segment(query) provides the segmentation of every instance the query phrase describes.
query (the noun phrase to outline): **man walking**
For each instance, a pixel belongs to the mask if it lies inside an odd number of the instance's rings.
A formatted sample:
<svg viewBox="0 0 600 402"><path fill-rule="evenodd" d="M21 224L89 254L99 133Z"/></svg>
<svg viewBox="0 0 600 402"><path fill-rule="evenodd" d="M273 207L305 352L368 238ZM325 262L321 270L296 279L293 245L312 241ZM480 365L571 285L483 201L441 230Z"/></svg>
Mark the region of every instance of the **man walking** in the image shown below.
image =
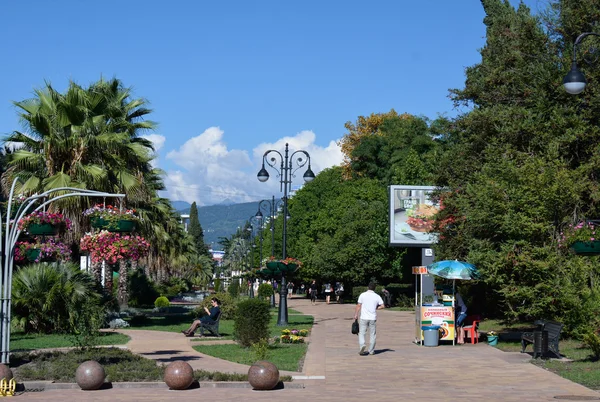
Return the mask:
<svg viewBox="0 0 600 402"><path fill-rule="evenodd" d="M359 328L359 355L367 355L367 348L365 342L365 337L367 326L369 329L369 333L370 343L368 351L368 355L373 355L376 342L376 323L377 315L376 310L385 308L383 300L378 294L374 292L376 285L373 281L368 286L368 290L359 296L354 317L355 320L359 318L359 313L360 311Z"/></svg>

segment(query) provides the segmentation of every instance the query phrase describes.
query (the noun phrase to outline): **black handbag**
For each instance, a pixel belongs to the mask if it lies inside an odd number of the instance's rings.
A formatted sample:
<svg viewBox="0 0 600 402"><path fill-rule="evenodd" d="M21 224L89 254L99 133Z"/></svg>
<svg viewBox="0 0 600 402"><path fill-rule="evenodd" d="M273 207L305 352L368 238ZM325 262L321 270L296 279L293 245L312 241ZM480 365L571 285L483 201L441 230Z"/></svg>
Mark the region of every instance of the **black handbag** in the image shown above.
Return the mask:
<svg viewBox="0 0 600 402"><path fill-rule="evenodd" d="M357 320L354 320L353 324L352 322L352 326L351 330L352 334L358 334L359 332L359 324Z"/></svg>

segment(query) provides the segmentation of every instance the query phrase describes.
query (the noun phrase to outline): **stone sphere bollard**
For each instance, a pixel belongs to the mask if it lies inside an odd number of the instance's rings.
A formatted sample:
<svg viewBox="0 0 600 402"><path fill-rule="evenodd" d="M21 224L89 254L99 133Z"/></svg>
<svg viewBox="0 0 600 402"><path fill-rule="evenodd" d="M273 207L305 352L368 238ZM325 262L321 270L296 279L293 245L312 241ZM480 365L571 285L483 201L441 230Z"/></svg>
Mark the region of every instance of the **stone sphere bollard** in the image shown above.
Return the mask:
<svg viewBox="0 0 600 402"><path fill-rule="evenodd" d="M184 390L188 388L192 383L194 379L193 376L193 370L191 366L186 362L182 361L175 361L170 363L165 370L164 377L164 382L168 385L170 389L177 390Z"/></svg>
<svg viewBox="0 0 600 402"><path fill-rule="evenodd" d="M258 390L272 390L279 382L279 370L273 363L266 361L256 361L250 368L248 372L248 380L253 389Z"/></svg>
<svg viewBox="0 0 600 402"><path fill-rule="evenodd" d="M7 382L11 380L13 378L13 374L11 369L7 366L3 364L0 364L0 380L5 377Z"/></svg>
<svg viewBox="0 0 600 402"><path fill-rule="evenodd" d="M105 377L106 377L104 367L95 361L91 360L90 361L86 361L80 364L76 371L76 381L82 390L96 390L100 388L104 383Z"/></svg>

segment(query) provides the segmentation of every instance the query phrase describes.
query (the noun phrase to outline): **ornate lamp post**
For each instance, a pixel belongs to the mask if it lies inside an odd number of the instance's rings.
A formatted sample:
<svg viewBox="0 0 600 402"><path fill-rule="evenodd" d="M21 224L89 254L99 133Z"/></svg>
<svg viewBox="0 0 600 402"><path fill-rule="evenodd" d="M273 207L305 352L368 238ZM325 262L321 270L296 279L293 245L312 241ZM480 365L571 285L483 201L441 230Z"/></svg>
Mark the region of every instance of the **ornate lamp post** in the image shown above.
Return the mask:
<svg viewBox="0 0 600 402"><path fill-rule="evenodd" d="M255 214L255 218L261 221L260 230L260 253L259 251L260 262L262 265L263 257L262 247L263 241L263 229L264 225L262 221L263 217L262 211L268 212L270 217L271 245L271 256L275 256L274 249L275 244L274 241L274 236L275 232L274 225L275 213L283 203L283 198L276 201L274 196L272 196L272 200L262 200L259 202L258 209L257 213ZM270 300L272 307L275 307L275 297L273 293ZM289 216L288 214L286 220Z"/></svg>
<svg viewBox="0 0 600 402"><path fill-rule="evenodd" d="M277 175L280 179L280 191L283 191L283 212L284 216L288 216L287 200L288 202L288 193L291 189L292 179L296 171L307 164L309 165L303 176L304 180L307 182L314 180L315 176L310 167L310 155L305 150L297 150L290 155L287 142L283 156L279 151L273 150L267 150L263 156L262 168L257 175L258 180L265 183L269 178L269 174L265 167L265 163L277 172ZM280 285L280 301L277 326L285 326L288 324L287 299L287 292L285 274L282 272L282 279ZM282 259L286 259L287 219L283 219L283 232ZM279 158L280 164L279 169L276 164ZM273 156L269 157L270 153Z"/></svg>
<svg viewBox="0 0 600 402"><path fill-rule="evenodd" d="M0 276L0 287L1 291L0 306L0 363L9 364L11 325L12 277L14 265L14 248L21 231L18 227L18 222L26 215L43 209L54 201L70 197L111 197L123 200L126 194L116 194L76 188L64 187L52 189L39 194L35 194L26 198L22 204L16 208L15 219L11 221L12 203L18 178L13 181L9 194L5 225L4 244L0 241L0 254L4 252L4 258L2 262L2 272ZM2 226L0 222L0 239L2 236Z"/></svg>
<svg viewBox="0 0 600 402"><path fill-rule="evenodd" d="M249 249L250 263L248 264L248 268L250 275L249 297L254 299L254 291L253 286L255 278L252 274L253 270L254 260L254 250L255 246L254 241L254 226L252 223L252 219L259 219L253 215L249 218L250 226L248 229L250 232L250 251Z"/></svg>
<svg viewBox="0 0 600 402"><path fill-rule="evenodd" d="M586 32L579 35L576 39L573 46L573 57L572 62L571 69L568 73L563 80L563 85L566 91L571 94L579 94L585 89L587 82L585 77L579 69L577 65L576 54L577 47L581 42L582 40L591 35L594 36L600 36L600 34L592 32ZM589 62L591 61L585 60Z"/></svg>

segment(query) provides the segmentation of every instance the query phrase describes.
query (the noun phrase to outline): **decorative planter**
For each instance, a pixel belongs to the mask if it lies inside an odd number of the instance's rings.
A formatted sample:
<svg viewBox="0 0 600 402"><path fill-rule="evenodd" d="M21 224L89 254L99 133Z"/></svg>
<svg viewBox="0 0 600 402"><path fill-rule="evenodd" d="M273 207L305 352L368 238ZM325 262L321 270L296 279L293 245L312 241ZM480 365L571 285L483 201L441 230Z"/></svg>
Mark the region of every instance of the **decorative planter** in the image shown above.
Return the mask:
<svg viewBox="0 0 600 402"><path fill-rule="evenodd" d="M596 255L600 254L600 241L588 241L590 242L577 241L570 245L571 249L573 249L576 254L585 255Z"/></svg>
<svg viewBox="0 0 600 402"><path fill-rule="evenodd" d="M135 221L131 220L125 220L111 221L96 217L91 219L91 226L95 228L104 229L108 230L110 232L132 232L135 228Z"/></svg>
<svg viewBox="0 0 600 402"><path fill-rule="evenodd" d="M279 265L279 261L268 261L270 262L266 262L266 267L270 270L277 270Z"/></svg>
<svg viewBox="0 0 600 402"><path fill-rule="evenodd" d="M34 262L39 256L41 252L41 249L31 248L26 251L25 254L26 257L29 262Z"/></svg>
<svg viewBox="0 0 600 402"><path fill-rule="evenodd" d="M50 224L30 224L27 228L27 232L31 235L56 235L58 232L58 226Z"/></svg>
<svg viewBox="0 0 600 402"><path fill-rule="evenodd" d="M487 340L489 345L492 346L496 346L498 342L498 336L487 336Z"/></svg>

